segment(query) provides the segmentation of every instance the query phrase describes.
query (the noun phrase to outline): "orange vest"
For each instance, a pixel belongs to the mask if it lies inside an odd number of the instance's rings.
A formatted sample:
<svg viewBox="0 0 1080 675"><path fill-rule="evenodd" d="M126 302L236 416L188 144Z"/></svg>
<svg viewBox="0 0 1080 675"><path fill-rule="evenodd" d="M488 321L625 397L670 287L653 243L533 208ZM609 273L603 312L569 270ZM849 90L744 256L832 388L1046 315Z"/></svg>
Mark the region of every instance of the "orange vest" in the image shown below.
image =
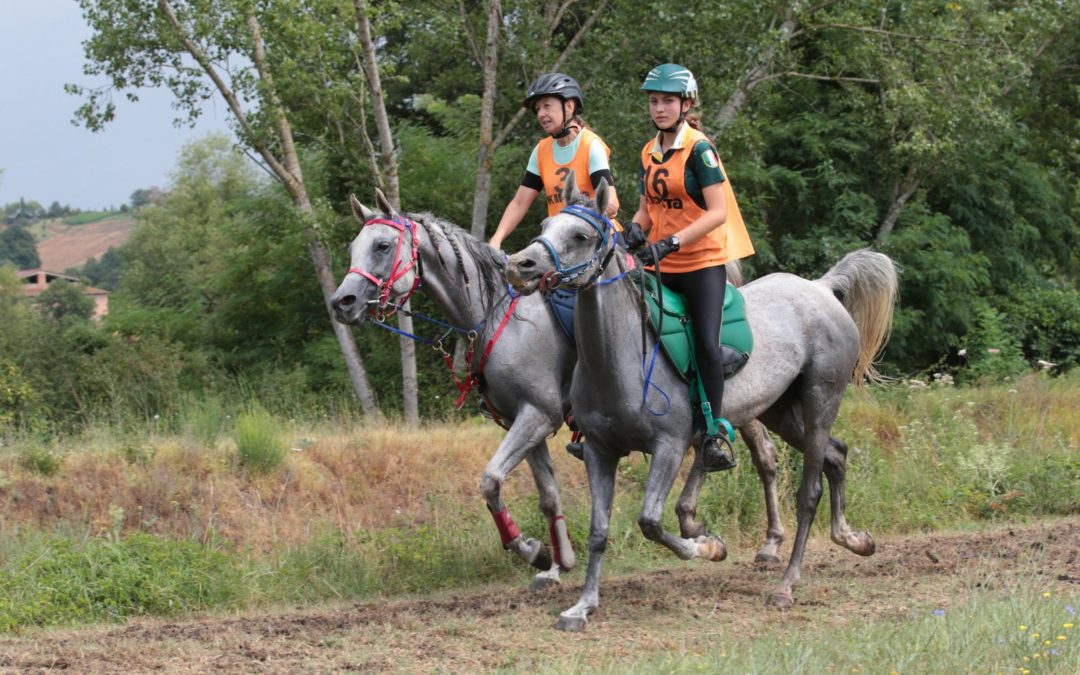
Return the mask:
<svg viewBox="0 0 1080 675"><path fill-rule="evenodd" d="M651 154L655 139L650 139L642 149L641 159L644 170L646 208L653 225L648 237L652 241L658 241L675 234L696 221L705 211L694 202L685 189L685 170L695 145L702 140L709 140L702 132L688 127L682 148L678 149L664 162L656 162ZM721 162L720 168L725 177L722 184L727 210L726 221L697 241L681 246L680 250L665 257L661 263L662 273L682 273L724 264L730 260L743 258L753 254L754 250L736 201L729 177Z"/></svg>
<svg viewBox="0 0 1080 675"><path fill-rule="evenodd" d="M562 192L564 187L564 179L570 170L574 170L578 187L581 192L593 198L594 192L590 179L589 164L589 150L593 140L600 142L609 157L611 151L598 135L588 129L582 129L579 133L577 151L569 163L561 165L555 161L553 144L555 140L548 135L537 144L537 161L546 199L548 216L557 215L563 208Z"/></svg>

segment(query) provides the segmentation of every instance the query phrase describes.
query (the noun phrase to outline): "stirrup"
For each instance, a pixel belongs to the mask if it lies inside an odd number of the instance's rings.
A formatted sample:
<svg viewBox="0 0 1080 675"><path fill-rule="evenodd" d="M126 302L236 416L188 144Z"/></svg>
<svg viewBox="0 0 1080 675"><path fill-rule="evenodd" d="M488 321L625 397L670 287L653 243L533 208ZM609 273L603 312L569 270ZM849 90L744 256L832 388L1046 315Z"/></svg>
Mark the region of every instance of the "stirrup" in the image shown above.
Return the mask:
<svg viewBox="0 0 1080 675"><path fill-rule="evenodd" d="M701 447L703 466L706 473L725 471L735 468L737 464L734 449L729 439L724 435L706 437L703 441Z"/></svg>

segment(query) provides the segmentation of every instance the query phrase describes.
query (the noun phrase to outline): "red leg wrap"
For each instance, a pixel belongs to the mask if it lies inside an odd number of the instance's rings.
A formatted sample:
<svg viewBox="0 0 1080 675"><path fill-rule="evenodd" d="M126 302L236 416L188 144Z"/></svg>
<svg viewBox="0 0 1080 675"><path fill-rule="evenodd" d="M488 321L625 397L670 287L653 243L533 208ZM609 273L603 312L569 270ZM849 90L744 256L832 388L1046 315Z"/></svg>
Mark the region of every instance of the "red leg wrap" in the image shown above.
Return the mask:
<svg viewBox="0 0 1080 675"><path fill-rule="evenodd" d="M510 516L507 509L500 512L491 512L501 539L502 544L505 548L508 543L520 536L521 532Z"/></svg>
<svg viewBox="0 0 1080 675"><path fill-rule="evenodd" d="M565 520L564 515L557 515L549 520L549 534L552 546L553 561L561 567L563 566L560 539L556 527L557 520Z"/></svg>

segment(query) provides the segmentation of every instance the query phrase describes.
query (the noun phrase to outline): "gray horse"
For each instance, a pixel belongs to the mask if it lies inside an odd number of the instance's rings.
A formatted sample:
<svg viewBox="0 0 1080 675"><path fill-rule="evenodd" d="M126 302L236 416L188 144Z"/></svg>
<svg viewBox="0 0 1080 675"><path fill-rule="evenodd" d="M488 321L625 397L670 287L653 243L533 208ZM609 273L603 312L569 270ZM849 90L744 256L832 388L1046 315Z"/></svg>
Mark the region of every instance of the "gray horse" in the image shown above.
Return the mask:
<svg viewBox="0 0 1080 675"><path fill-rule="evenodd" d="M365 225L350 245L351 268L331 300L338 321L357 325L398 305L416 286L435 302L441 313L470 338L471 348L483 353L491 343L490 354L482 366L486 403L510 429L484 471L480 487L505 547L542 571L533 578L534 589L559 581L559 573L573 568L576 558L565 528L558 491L545 439L559 428L569 405L569 388L577 352L539 296L521 297L496 341L491 338L510 313L511 298L507 294L503 274L504 255L453 224L429 214L412 215L413 220L393 210L381 192L375 190L379 213L351 198L354 215ZM553 547L518 533L500 494L504 480L524 458L530 466L540 496L539 507L548 520ZM778 549L784 536L776 498L776 450L761 425L752 421L739 429L749 447L764 488L768 521L765 542L758 554L759 561L779 562ZM696 501L706 475L696 461L676 508L683 537L705 536L705 525L695 520Z"/></svg>
<svg viewBox="0 0 1080 675"><path fill-rule="evenodd" d="M592 498L588 567L582 595L575 605L561 614L556 628L581 631L599 602L600 571L607 540L617 464L632 449L652 453L639 525L647 538L662 543L682 559L715 559L722 543L714 536L677 537L665 530L661 521L662 509L693 436L691 406L685 384L665 359L657 364L646 392L641 361L640 292L626 274L626 256L608 254L616 244L599 219L581 217L569 209L545 220L542 236L509 259L506 277L522 294L553 285L579 289L574 319L579 353L569 396L586 439L584 455ZM897 291L897 273L889 257L865 250L848 254L823 277L813 282L788 274L774 273L743 286L747 317L754 335L755 350L744 368L726 384L722 413L736 428L757 419L803 453L803 475L797 495L797 532L787 570L768 598L778 608L790 608L809 532L823 490L822 473L829 479L833 541L860 555L872 555L875 545L869 533L852 531L844 517L845 444L829 437L848 383L877 375L872 362L888 337ZM563 201L603 213L608 195L606 187L598 188L595 204L578 193L569 176ZM664 390L672 400L665 416L648 414L645 393ZM643 349L652 349L651 333Z"/></svg>

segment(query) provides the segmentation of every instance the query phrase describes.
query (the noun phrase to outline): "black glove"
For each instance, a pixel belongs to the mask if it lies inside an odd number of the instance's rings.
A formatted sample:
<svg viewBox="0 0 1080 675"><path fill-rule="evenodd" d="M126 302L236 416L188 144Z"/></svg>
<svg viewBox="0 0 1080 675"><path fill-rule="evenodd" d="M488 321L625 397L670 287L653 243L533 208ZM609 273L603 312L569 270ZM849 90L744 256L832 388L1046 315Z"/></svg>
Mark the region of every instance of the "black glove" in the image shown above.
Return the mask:
<svg viewBox="0 0 1080 675"><path fill-rule="evenodd" d="M658 262L671 253L680 249L678 245L671 236L648 246L636 254L638 261L644 266L655 266Z"/></svg>
<svg viewBox="0 0 1080 675"><path fill-rule="evenodd" d="M623 242L628 250L634 251L647 244L647 238L640 225L635 222L631 222L624 226L622 234Z"/></svg>

